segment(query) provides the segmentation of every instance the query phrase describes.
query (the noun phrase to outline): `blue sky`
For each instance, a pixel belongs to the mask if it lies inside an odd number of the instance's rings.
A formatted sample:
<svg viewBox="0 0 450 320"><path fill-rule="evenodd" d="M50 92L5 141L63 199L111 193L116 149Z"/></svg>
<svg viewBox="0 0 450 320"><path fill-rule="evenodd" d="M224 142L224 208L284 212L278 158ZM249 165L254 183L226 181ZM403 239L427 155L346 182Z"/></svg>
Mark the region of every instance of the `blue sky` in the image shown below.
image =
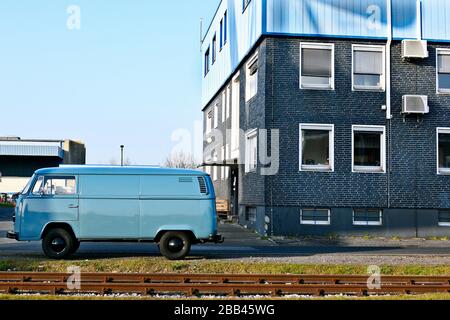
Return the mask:
<svg viewBox="0 0 450 320"><path fill-rule="evenodd" d="M194 130L194 121L201 121L201 59L199 39L199 19L203 17L207 28L220 0L75 0L71 1L53 0L1 0L0 5L0 136L11 135L26 138L69 138L86 142L89 163L107 163L113 159L119 161L119 145L126 145L126 156L135 164L157 164L163 162L176 143L171 140L172 133L178 129ZM81 30L71 30L67 28L68 15L66 11L69 5L78 5L81 10Z"/></svg>

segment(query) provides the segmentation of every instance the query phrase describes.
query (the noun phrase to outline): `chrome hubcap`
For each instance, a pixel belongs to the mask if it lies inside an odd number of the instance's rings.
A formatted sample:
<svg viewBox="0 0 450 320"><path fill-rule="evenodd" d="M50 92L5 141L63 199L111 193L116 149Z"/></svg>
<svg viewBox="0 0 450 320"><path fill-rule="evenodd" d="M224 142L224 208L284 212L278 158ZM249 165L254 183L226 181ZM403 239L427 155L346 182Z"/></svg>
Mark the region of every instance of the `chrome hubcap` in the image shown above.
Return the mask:
<svg viewBox="0 0 450 320"><path fill-rule="evenodd" d="M183 241L179 238L171 238L168 243L168 248L170 252L175 253L179 252L183 249L184 245Z"/></svg>
<svg viewBox="0 0 450 320"><path fill-rule="evenodd" d="M63 251L65 249L66 245L66 244L63 238L59 237L55 237L51 242L51 247L53 251L59 253Z"/></svg>

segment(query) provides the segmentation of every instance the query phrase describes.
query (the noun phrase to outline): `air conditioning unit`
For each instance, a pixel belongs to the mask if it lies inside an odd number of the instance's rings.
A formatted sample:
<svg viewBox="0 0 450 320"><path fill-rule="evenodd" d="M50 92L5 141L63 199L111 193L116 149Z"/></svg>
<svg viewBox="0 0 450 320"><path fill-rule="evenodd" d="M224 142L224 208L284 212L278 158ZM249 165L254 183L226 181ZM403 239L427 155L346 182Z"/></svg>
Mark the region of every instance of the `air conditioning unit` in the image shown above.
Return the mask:
<svg viewBox="0 0 450 320"><path fill-rule="evenodd" d="M428 96L424 95L405 95L404 97L403 95L402 113L407 114L425 114L429 113L428 98Z"/></svg>
<svg viewBox="0 0 450 320"><path fill-rule="evenodd" d="M423 40L403 40L402 43L402 57L405 58L427 58L429 57L429 53L427 49L427 41Z"/></svg>

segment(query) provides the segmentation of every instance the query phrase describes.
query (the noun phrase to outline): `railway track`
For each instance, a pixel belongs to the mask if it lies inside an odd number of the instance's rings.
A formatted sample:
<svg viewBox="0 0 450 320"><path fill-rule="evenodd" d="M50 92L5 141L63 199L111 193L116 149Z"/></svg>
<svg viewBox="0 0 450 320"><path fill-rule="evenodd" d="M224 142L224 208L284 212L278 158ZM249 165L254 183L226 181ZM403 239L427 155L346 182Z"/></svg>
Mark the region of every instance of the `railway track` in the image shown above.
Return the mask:
<svg viewBox="0 0 450 320"><path fill-rule="evenodd" d="M149 295L164 294L183 294L187 296L206 295L214 295L243 296L256 294L278 296L294 294L322 296L336 294L360 295L399 294L416 294L441 292L450 293L450 276L382 276L380 285L376 288L367 285L368 276L340 275L251 275L199 274L129 274L107 273L82 273L78 279L78 287L71 289L76 283L70 281L75 279L70 274L56 273L39 273L5 272L0 274L0 292L12 294L33 293L42 293L55 295L62 294L135 294ZM69 282L73 286L68 286Z"/></svg>

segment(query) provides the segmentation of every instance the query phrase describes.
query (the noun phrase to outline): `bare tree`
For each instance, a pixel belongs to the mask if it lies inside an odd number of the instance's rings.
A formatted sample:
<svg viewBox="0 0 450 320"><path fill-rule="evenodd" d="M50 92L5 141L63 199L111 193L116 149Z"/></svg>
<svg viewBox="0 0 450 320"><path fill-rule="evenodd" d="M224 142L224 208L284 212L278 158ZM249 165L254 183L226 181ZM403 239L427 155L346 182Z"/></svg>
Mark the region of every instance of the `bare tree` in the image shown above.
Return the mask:
<svg viewBox="0 0 450 320"><path fill-rule="evenodd" d="M174 152L170 154L170 156L166 158L164 165L164 167L172 168L189 169L194 169L198 168L199 164L196 160L192 155L181 150L181 151Z"/></svg>

